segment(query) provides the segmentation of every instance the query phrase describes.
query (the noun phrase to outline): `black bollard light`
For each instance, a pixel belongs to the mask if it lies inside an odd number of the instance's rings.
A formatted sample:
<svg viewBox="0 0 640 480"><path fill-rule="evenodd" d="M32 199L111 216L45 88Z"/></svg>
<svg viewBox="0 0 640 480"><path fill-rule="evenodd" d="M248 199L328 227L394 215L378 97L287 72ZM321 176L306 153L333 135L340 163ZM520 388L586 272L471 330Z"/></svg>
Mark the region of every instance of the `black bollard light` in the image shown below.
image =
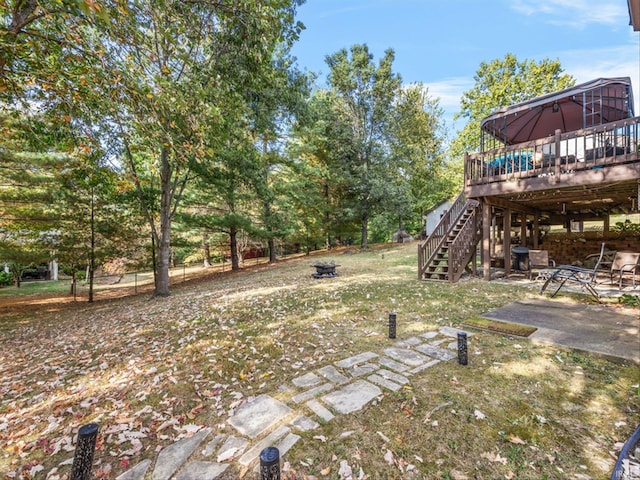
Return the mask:
<svg viewBox="0 0 640 480"><path fill-rule="evenodd" d="M458 332L457 336L458 344L458 358L459 364L463 365L467 365L468 361L467 340L467 332Z"/></svg>
<svg viewBox="0 0 640 480"><path fill-rule="evenodd" d="M389 329L389 338L391 339L395 339L396 337L396 313L390 313L389 316L389 321L388 325Z"/></svg>
<svg viewBox="0 0 640 480"><path fill-rule="evenodd" d="M260 480L281 480L280 469L280 460L278 447L267 447L260 452Z"/></svg>
<svg viewBox="0 0 640 480"><path fill-rule="evenodd" d="M78 434L78 438L74 456L70 480L89 480L91 476L91 471L99 426L93 422L80 427Z"/></svg>

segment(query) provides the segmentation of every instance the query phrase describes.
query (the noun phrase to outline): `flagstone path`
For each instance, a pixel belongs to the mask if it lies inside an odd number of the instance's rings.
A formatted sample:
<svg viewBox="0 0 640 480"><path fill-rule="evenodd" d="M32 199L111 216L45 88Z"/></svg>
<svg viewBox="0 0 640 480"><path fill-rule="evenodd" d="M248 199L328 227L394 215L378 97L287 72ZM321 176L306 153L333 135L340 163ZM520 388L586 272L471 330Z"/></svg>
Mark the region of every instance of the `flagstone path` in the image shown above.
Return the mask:
<svg viewBox="0 0 640 480"><path fill-rule="evenodd" d="M257 471L260 453L265 447L274 446L279 449L281 459L301 437L296 432L305 432L320 428L320 422L329 422L337 415L347 415L357 411L382 395L384 390L397 391L410 383L410 376L422 373L435 364L457 358L457 333L462 331L445 326L436 331L398 341L380 353L364 352L300 375L291 381L291 385L276 392L281 401L268 394L259 395L239 408L227 422L238 434L218 434L212 437L213 428L206 428L161 450L154 461L144 460L119 476L115 480L216 480L235 462L242 469Z"/></svg>

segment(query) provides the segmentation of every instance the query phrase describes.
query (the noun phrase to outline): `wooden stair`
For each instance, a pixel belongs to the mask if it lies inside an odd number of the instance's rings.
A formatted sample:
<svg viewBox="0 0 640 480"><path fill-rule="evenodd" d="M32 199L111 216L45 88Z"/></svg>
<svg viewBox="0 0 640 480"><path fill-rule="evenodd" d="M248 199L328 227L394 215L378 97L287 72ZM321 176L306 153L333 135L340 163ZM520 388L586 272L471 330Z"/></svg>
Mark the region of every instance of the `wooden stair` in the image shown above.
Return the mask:
<svg viewBox="0 0 640 480"><path fill-rule="evenodd" d="M481 215L479 202L475 200L466 200L461 193L447 213L445 213L432 233L419 247L418 253L419 269L419 279L423 280L455 283L460 279L470 261L474 258L477 246L481 236Z"/></svg>

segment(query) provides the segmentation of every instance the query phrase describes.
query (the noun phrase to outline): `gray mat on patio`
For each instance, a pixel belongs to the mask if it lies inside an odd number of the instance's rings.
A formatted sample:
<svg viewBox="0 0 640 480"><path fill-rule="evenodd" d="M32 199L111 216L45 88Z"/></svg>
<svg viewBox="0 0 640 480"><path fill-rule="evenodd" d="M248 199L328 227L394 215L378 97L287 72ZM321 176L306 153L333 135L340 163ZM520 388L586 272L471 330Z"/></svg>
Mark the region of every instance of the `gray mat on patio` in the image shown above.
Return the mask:
<svg viewBox="0 0 640 480"><path fill-rule="evenodd" d="M609 357L622 359L640 363L640 310L626 309L622 312L610 307L599 305L588 305L567 303L557 300L526 299L511 303L505 306L486 313L481 317L537 327L539 329L528 337L529 340L568 347Z"/></svg>

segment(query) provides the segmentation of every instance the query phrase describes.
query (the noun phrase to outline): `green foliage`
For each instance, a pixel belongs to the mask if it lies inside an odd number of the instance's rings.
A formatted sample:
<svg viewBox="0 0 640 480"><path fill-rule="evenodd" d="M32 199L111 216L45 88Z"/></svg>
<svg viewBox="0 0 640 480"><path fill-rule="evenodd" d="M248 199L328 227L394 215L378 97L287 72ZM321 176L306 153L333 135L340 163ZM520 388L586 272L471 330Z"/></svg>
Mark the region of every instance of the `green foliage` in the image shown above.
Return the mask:
<svg viewBox="0 0 640 480"><path fill-rule="evenodd" d="M634 307L640 307L640 295L627 294L623 294L618 299L619 303L629 306Z"/></svg>
<svg viewBox="0 0 640 480"><path fill-rule="evenodd" d="M611 228L612 231L625 232L631 232L635 234L640 235L640 224L627 219L623 222L618 222L613 226Z"/></svg>
<svg viewBox="0 0 640 480"><path fill-rule="evenodd" d="M13 284L13 278L14 278L12 274L1 269L0 274L0 286L9 286Z"/></svg>

